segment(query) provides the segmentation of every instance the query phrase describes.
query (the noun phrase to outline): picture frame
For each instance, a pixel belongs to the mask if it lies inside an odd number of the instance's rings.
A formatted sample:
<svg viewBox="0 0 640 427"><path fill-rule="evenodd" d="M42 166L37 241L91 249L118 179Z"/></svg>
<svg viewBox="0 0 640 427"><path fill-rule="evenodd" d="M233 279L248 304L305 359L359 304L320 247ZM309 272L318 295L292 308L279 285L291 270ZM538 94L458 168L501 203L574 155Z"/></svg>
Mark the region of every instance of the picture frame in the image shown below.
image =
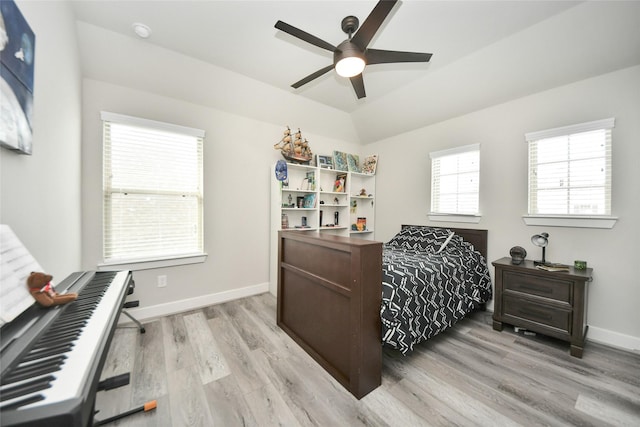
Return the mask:
<svg viewBox="0 0 640 427"><path fill-rule="evenodd" d="M315 172L313 171L311 171L306 173L307 188L305 189L313 191L315 190Z"/></svg>
<svg viewBox="0 0 640 427"><path fill-rule="evenodd" d="M333 151L333 156L334 166L335 170L339 171L343 171L348 172L347 154L343 152L337 151Z"/></svg>
<svg viewBox="0 0 640 427"><path fill-rule="evenodd" d="M378 156L377 154L374 154L366 156L362 164L362 173L370 175L375 175L378 161Z"/></svg>
<svg viewBox="0 0 640 427"><path fill-rule="evenodd" d="M347 161L348 171L351 172L361 173L360 163L359 158L359 156L354 154L347 154Z"/></svg>
<svg viewBox="0 0 640 427"><path fill-rule="evenodd" d="M35 60L35 34L13 0L3 0L0 9L0 21L2 21L0 40L6 40L6 44L0 52L0 69L2 109L0 132L0 146L4 147L22 154L32 155L33 133L34 78Z"/></svg>
<svg viewBox="0 0 640 427"><path fill-rule="evenodd" d="M317 166L323 169L333 169L333 160L332 156L321 155L317 155Z"/></svg>
<svg viewBox="0 0 640 427"><path fill-rule="evenodd" d="M346 192L347 178L347 173L337 173L336 175L336 179L334 183L333 190L335 192Z"/></svg>
<svg viewBox="0 0 640 427"><path fill-rule="evenodd" d="M303 208L315 208L315 203L316 195L317 194L313 193L311 194L304 195Z"/></svg>

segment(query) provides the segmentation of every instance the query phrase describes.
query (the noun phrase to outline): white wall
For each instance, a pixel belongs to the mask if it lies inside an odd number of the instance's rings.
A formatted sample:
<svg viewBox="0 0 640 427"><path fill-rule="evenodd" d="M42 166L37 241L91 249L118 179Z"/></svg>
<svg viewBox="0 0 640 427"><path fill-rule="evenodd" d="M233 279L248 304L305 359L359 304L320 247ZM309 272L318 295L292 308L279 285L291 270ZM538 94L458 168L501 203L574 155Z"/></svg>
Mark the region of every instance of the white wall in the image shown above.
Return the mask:
<svg viewBox="0 0 640 427"><path fill-rule="evenodd" d="M134 297L140 300L142 309L137 311L141 317L210 303L268 289L269 276L270 198L270 167L282 156L272 146L282 138L285 125L265 123L206 107L138 90L85 78L83 85L83 153L82 157L83 265L85 269L94 269L102 260L102 186L102 125L99 111L107 111L203 129L207 131L204 146L204 239L208 260L200 264L140 271L133 273L137 286ZM313 151L328 154L335 148L351 152L361 146L305 132L306 123L289 123L301 128ZM157 275L167 275L167 288L157 288ZM310 115L307 122L314 120Z"/></svg>
<svg viewBox="0 0 640 427"><path fill-rule="evenodd" d="M626 347L640 349L640 288L636 268L638 262L636 245L640 238L640 198L638 194L640 147L638 140L640 129L640 67L632 67L616 72L578 82L506 103L368 145L368 151L380 153L377 178L376 236L378 240L387 240L399 230L400 224L430 224L426 215L430 206L430 167L429 152L474 143L481 143L480 208L483 220L475 227L489 230L488 256L490 261L509 255L509 249L514 245L524 246L530 259L540 257L541 250L530 242L530 236L543 231L550 233L547 260L571 264L576 259L585 259L594 270L594 280L589 286L588 322L590 326L588 338ZM524 133L594 120L615 117L616 125L613 131L613 169L612 212L620 218L613 229L597 229L526 226L521 219L527 212L527 145L524 141ZM458 223L433 223L440 226L466 226Z"/></svg>
<svg viewBox="0 0 640 427"><path fill-rule="evenodd" d="M429 204L429 152L468 143L481 143L481 210L484 217L478 227L489 229L489 259L507 256L510 246L523 245L533 258L540 251L529 242L530 236L543 230L552 234L547 259L568 263L584 258L594 270L594 282L590 285L589 338L640 349L640 312L635 309L640 301L640 289L635 278L635 243L640 237L637 215L640 199L637 194L640 123L640 67L634 67L533 95L361 147L345 141L306 133L315 152L328 155L333 149L380 154L377 177L376 238L387 241L403 223L427 224ZM144 308L190 298L206 302L206 295L235 295L245 289L266 288L269 275L269 168L280 156L271 146L278 141L285 125L307 129L326 127L327 116L319 105L304 109L294 100L274 103L268 119L296 117L296 123L268 123L177 100L178 94L156 94L87 78L81 83L73 17L66 2L16 2L36 34L34 155L25 157L0 148L1 222L10 224L45 269L60 278L77 269L94 269L101 259L101 144L100 109L205 129L205 249L210 255L204 264L136 272L137 294ZM621 218L612 230L526 227L520 216L526 212L526 148L523 133L608 117L615 117L613 157L613 213ZM215 74L217 91L224 87L226 99L244 82L237 76L228 79L221 70L203 70ZM189 60L162 52L162 59L172 61L173 68ZM156 288L156 275L168 275L168 287ZM243 102L251 102L250 91L243 90ZM149 73L143 72L135 78L141 79ZM265 99L255 100L264 107ZM136 66L127 69L135 75ZM165 75L168 82L176 76Z"/></svg>
<svg viewBox="0 0 640 427"><path fill-rule="evenodd" d="M33 131L33 152L31 156L21 155L0 147L0 221L9 225L45 270L53 275L59 281L72 272L80 269L81 250L80 225L81 220L80 199L80 185L81 79L73 13L67 3L17 1L16 3L35 34L35 73Z"/></svg>

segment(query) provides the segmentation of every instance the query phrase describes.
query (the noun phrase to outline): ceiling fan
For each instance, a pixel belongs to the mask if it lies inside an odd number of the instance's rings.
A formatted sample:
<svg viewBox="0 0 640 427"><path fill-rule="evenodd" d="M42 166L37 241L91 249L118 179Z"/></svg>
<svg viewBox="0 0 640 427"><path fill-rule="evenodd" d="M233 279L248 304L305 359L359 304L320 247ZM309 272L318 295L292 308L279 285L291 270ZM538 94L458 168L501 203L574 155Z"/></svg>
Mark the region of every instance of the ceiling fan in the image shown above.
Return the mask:
<svg viewBox="0 0 640 427"><path fill-rule="evenodd" d="M336 47L331 44L308 33L279 20L275 23L276 28L304 41L334 53L333 64L323 68L292 84L292 88L298 88L325 74L334 68L339 75L350 79L358 99L366 96L362 74L366 65L406 62L428 62L433 54L409 52L369 49L368 45L398 0L380 0L360 28L358 18L354 16L348 16L343 19L341 25L343 31L348 35L348 39L345 40Z"/></svg>

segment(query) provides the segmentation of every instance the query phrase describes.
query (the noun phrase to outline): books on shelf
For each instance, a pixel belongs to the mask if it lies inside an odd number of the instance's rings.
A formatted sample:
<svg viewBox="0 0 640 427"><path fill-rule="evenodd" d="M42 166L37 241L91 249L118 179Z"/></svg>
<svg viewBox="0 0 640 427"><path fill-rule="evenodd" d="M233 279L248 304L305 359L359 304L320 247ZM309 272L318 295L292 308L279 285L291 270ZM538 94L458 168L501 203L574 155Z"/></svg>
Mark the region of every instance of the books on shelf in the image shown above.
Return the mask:
<svg viewBox="0 0 640 427"><path fill-rule="evenodd" d="M567 272L570 270L570 266L562 264L554 263L543 263L545 264L540 264L536 265L536 268L547 271L554 272Z"/></svg>

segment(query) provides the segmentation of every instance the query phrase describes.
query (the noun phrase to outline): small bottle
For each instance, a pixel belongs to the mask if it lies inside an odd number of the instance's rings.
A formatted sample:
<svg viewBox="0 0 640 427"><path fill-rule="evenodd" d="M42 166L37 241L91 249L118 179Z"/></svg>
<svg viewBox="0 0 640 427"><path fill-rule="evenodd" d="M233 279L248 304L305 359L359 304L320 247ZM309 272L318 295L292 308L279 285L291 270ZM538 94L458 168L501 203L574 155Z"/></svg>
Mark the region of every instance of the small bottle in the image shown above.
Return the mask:
<svg viewBox="0 0 640 427"><path fill-rule="evenodd" d="M286 213L282 213L281 222L281 228L284 230L289 228L289 224L288 217Z"/></svg>
<svg viewBox="0 0 640 427"><path fill-rule="evenodd" d="M339 223L339 213L337 210L334 214L334 225L336 225L336 227Z"/></svg>

